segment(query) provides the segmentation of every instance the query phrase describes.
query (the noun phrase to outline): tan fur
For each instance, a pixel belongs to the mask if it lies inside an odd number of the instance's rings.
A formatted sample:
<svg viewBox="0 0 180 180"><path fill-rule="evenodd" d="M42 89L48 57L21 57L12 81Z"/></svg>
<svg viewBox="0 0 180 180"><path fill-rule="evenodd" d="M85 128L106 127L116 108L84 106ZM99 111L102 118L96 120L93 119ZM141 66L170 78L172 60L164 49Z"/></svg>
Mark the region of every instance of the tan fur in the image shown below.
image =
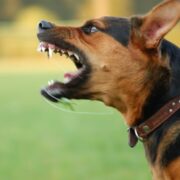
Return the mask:
<svg viewBox="0 0 180 180"><path fill-rule="evenodd" d="M180 158L178 158L176 159L169 164L167 168L162 168L157 164L152 167L153 180L179 180L180 178L179 179L180 175Z"/></svg>
<svg viewBox="0 0 180 180"><path fill-rule="evenodd" d="M164 175L166 179L164 180L179 180L180 178L180 158L176 159L172 162L171 162L167 168L165 170Z"/></svg>

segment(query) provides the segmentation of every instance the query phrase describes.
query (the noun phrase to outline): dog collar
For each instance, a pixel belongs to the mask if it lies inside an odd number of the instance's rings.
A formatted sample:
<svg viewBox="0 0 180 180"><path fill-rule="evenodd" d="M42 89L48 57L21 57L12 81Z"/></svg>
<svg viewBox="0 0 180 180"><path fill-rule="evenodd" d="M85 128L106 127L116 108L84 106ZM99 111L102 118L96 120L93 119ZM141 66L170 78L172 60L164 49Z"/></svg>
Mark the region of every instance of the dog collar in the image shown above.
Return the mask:
<svg viewBox="0 0 180 180"><path fill-rule="evenodd" d="M138 140L143 141L153 132L166 121L180 109L180 96L176 97L171 100L166 104L157 112L152 116L144 122L139 125L134 127L130 127L128 130L129 136L129 145L130 147L134 147L137 144Z"/></svg>

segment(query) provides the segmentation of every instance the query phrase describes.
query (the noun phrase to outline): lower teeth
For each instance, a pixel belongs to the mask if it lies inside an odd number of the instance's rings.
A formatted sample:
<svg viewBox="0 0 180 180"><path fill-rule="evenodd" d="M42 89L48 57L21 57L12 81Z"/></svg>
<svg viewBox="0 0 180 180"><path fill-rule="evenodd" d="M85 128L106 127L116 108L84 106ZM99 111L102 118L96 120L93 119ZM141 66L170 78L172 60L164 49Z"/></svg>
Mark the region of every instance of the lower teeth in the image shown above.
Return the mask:
<svg viewBox="0 0 180 180"><path fill-rule="evenodd" d="M63 81L65 84L70 82L72 80L68 77L64 77L64 81Z"/></svg>

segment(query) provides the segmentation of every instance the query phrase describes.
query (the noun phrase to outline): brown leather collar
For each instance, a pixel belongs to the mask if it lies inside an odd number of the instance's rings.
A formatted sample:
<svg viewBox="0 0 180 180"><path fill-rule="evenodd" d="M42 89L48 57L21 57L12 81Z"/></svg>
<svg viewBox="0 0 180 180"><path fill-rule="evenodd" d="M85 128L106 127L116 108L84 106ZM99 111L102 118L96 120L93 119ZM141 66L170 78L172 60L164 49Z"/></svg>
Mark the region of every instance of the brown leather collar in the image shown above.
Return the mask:
<svg viewBox="0 0 180 180"><path fill-rule="evenodd" d="M145 139L146 138L154 131L166 121L176 112L180 109L180 96L174 98L166 104L157 112L151 117L141 124L137 126L129 128L128 130L129 134L129 145L130 147L134 147L137 144L138 140L144 141Z"/></svg>

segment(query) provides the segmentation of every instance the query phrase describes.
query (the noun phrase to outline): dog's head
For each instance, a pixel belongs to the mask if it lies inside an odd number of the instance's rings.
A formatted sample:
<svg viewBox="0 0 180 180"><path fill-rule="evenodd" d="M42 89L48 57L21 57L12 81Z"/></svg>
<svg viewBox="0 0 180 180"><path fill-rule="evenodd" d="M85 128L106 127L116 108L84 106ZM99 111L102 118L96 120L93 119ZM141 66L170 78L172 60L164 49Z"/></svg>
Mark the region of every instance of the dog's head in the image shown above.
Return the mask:
<svg viewBox="0 0 180 180"><path fill-rule="evenodd" d="M118 109L132 120L131 116L139 116L141 113L142 107L157 80L163 80L163 76L168 73L168 58L160 53L160 45L163 38L175 25L178 21L180 17L180 4L179 0L171 0L163 3L156 7L145 16L128 18L106 17L90 20L80 27L67 27L57 26L50 22L42 21L39 24L38 38L40 42L40 50L49 52L50 57L53 51L60 54L60 55L65 54L72 60L77 68L77 72L73 73L65 73L64 75L66 82L53 82L42 90L42 94L47 98L55 102L62 97L66 97L72 99L93 99L102 101L106 104L114 107ZM159 71L162 71L159 76Z"/></svg>

